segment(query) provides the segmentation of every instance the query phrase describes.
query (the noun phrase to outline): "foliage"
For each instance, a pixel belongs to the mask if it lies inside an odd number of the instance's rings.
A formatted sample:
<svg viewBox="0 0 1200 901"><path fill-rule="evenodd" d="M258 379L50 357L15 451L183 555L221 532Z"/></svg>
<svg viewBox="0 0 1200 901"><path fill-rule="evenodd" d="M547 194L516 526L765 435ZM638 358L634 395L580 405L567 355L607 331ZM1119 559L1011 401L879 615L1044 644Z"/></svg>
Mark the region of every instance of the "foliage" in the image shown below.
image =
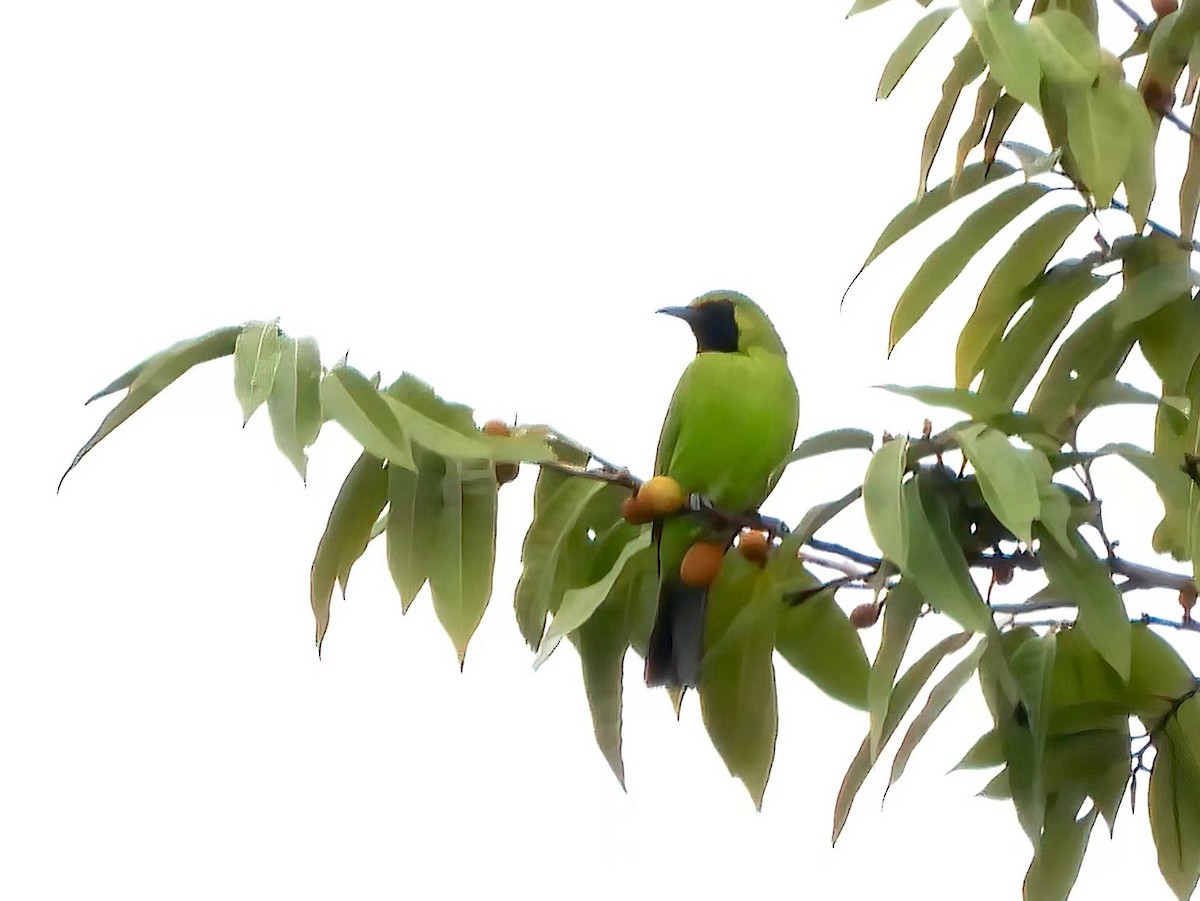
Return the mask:
<svg viewBox="0 0 1200 901"><path fill-rule="evenodd" d="M958 229L928 254L894 303L887 350L905 340L1002 230L1019 228L985 278L956 343L953 386L884 387L965 417L941 433L892 437L847 427L804 439L786 465L841 451L872 450L860 488L810 509L790 533L779 529L764 565L731 546L710 595L699 697L705 727L730 770L761 806L773 760L777 722L775 665L781 659L834 698L867 712L866 735L844 778L833 818L836 841L863 781L908 719L890 767L889 787L902 777L915 750L963 687L977 679L993 721L958 767L998 769L981 794L1010 803L1033 848L1024 897L1064 899L1073 884L1097 820L1113 829L1122 797L1136 800L1141 773L1150 768L1147 807L1163 877L1180 898L1190 897L1200 877L1200 710L1194 675L1151 624L1189 629L1200 566L1200 310L1190 261L1200 196L1200 141L1174 111L1175 92L1187 69L1186 103L1194 96L1200 58L1200 0L1135 28L1135 41L1120 58L1100 46L1096 0L965 0L922 13L884 65L877 96L888 98L961 10L970 34L950 65L919 154L919 195L888 223L863 262L865 267L953 204L975 204ZM621 505L638 480L545 425L480 430L470 409L444 400L410 374L386 386L342 362L323 369L315 340L289 336L274 322L250 322L179 342L130 369L91 399L126 391L69 467L193 365L232 355L235 395L246 421L265 403L279 449L304 477L308 450L332 420L364 448L338 493L312 563L311 594L318 649L329 626L332 598L372 540L385 537L388 565L405 610L428 583L435 611L462 662L491 595L499 489L519 463L538 467L514 604L517 623L539 666L567 639L577 650L600 750L622 784L621 719L623 665L628 649L644 655L655 608L657 572L650 525L625 522ZM1107 534L1090 464L1105 455L1120 456L1146 477L1164 509L1152 547L1192 566L1186 574L1123 560ZM1090 450L1079 447L1080 427L1097 409L1130 402L1156 406L1153 448L1118 441ZM1188 163L1178 188L1178 233L1151 219L1159 141L1187 141ZM817 533L859 501L880 555L875 557L818 539ZM928 186L957 103L976 82L974 110L944 181ZM1130 619L1124 595L1145 589L1179 593L1183 617ZM1123 234L1097 234L1095 249L1080 257L1066 251L1106 207L1127 215ZM913 637L931 610L952 620L956 629L905 667ZM992 601L1017 569L1043 573L1046 586L1019 604ZM848 584L873 589L875 601L861 621L848 619L836 594ZM1125 361L1136 350L1160 382L1150 392L1118 380ZM1045 128L1043 148L1004 140L1021 115ZM855 626L872 623L882 607L881 640L871 663ZM822 582L818 551L837 555L843 575ZM756 511L706 511L743 527ZM911 719L906 718L936 672L954 658ZM1130 720L1140 720L1145 745L1133 753ZM851 15L881 6L888 0L857 0Z"/></svg>

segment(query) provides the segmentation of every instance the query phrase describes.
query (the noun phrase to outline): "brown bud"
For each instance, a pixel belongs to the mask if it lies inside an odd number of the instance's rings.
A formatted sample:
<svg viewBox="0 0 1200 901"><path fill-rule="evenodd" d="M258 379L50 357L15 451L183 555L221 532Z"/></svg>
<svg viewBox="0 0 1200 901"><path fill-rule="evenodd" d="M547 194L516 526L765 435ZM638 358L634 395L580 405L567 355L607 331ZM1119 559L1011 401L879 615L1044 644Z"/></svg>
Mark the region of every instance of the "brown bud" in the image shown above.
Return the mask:
<svg viewBox="0 0 1200 901"><path fill-rule="evenodd" d="M1195 585L1189 584L1180 590L1178 600L1180 605L1183 610L1183 622L1191 622L1192 618L1192 610L1195 606L1197 602L1197 589Z"/></svg>
<svg viewBox="0 0 1200 901"><path fill-rule="evenodd" d="M482 431L487 435L499 437L509 437L511 434L511 429L506 423L500 420L495 419L487 421L483 426Z"/></svg>
<svg viewBox="0 0 1200 901"><path fill-rule="evenodd" d="M1173 108L1175 101L1175 95L1169 87L1154 79L1149 79L1142 85L1141 90L1146 107L1151 111L1164 116Z"/></svg>
<svg viewBox="0 0 1200 901"><path fill-rule="evenodd" d="M725 545L721 543L701 541L691 546L685 555L680 567L680 577L684 584L693 587L707 587L716 579L720 571L725 552Z"/></svg>
<svg viewBox="0 0 1200 901"><path fill-rule="evenodd" d="M654 512L636 496L631 495L623 501L621 510L622 516L626 522L632 525L642 525L654 521Z"/></svg>
<svg viewBox="0 0 1200 901"><path fill-rule="evenodd" d="M756 565L761 566L765 564L770 550L770 540L765 532L754 530L742 532L738 542L738 550L746 560Z"/></svg>
<svg viewBox="0 0 1200 901"><path fill-rule="evenodd" d="M849 615L850 622L858 629L864 629L873 626L879 619L881 610L880 605L873 603L864 603L853 608Z"/></svg>
<svg viewBox="0 0 1200 901"><path fill-rule="evenodd" d="M681 509L685 502L685 496L678 482L669 476L661 475L652 478L641 486L637 495L639 501L653 512L654 516L659 517L674 513Z"/></svg>
<svg viewBox="0 0 1200 901"><path fill-rule="evenodd" d="M499 462L494 465L495 476L498 484L503 485L508 483L516 479L519 473L519 464L510 462Z"/></svg>
<svg viewBox="0 0 1200 901"><path fill-rule="evenodd" d="M1162 18L1178 10L1179 6L1177 0L1151 0L1151 6L1157 18Z"/></svg>
<svg viewBox="0 0 1200 901"><path fill-rule="evenodd" d="M993 569L993 577L996 584L1005 585L1011 583L1014 575L1015 568L1012 563L1005 561L996 564Z"/></svg>

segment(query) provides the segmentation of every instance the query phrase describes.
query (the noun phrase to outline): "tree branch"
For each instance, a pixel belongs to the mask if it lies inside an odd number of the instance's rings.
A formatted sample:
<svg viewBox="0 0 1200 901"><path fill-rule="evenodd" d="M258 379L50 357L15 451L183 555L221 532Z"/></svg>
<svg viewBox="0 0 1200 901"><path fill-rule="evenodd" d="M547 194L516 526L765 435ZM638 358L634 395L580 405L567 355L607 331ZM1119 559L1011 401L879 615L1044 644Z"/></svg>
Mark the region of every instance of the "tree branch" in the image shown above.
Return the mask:
<svg viewBox="0 0 1200 901"><path fill-rule="evenodd" d="M1123 0L1113 0L1116 6L1124 12L1133 21L1136 31L1141 32L1149 28L1149 24L1131 7Z"/></svg>

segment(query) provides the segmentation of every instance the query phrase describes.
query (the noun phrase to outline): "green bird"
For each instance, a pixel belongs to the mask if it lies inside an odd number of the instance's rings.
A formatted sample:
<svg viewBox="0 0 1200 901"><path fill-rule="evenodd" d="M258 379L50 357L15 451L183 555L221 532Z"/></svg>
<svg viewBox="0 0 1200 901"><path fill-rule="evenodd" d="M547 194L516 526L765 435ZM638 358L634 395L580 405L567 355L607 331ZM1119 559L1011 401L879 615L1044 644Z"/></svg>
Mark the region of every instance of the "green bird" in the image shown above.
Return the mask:
<svg viewBox="0 0 1200 901"><path fill-rule="evenodd" d="M798 394L781 339L766 314L751 299L734 291L713 291L696 298L689 306L658 310L687 322L696 338L697 354L682 374L671 401L658 445L654 474L673 477L686 494L696 494L727 510L756 511L778 481L784 459L792 449L798 425ZM697 540L732 542L735 532L716 533L695 517L679 516L655 523L654 538L658 558L659 588L657 612L644 666L647 685L696 686L703 654L707 590L683 584L679 570L686 552Z"/></svg>

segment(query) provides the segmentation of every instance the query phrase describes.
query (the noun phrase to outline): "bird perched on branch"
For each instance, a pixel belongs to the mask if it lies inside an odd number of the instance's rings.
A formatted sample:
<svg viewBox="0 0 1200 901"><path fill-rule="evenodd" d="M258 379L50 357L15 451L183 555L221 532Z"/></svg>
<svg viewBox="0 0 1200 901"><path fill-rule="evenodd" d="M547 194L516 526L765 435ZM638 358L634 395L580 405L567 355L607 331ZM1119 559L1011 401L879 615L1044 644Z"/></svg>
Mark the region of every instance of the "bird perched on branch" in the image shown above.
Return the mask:
<svg viewBox="0 0 1200 901"><path fill-rule="evenodd" d="M798 394L782 342L766 314L750 298L734 291L714 291L698 297L687 306L658 310L687 322L696 338L697 353L679 380L663 426L654 471L677 481L685 493L703 496L718 507L740 511L757 510L775 485L784 460L792 448L798 425ZM659 521L653 529L659 567L658 607L645 663L647 685L696 686L704 649L707 586L687 584L681 576L681 566L690 548L699 542L731 543L733 533L712 534L712 526L686 515Z"/></svg>

